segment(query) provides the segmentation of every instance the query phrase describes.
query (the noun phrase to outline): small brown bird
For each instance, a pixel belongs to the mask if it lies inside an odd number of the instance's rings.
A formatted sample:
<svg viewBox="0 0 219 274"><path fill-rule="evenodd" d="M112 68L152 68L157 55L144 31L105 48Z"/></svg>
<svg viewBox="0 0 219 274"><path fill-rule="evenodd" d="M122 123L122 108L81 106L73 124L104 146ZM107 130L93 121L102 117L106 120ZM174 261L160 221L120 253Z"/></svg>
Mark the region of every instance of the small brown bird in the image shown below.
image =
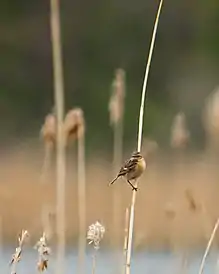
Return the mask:
<svg viewBox="0 0 219 274"><path fill-rule="evenodd" d="M109 185L113 184L119 177L125 177L127 181L132 188L133 190L137 191L137 187L136 187L129 181L134 180L135 180L141 176L144 171L146 167L146 163L143 157L140 153L141 152L134 152L131 157L131 158L127 160L121 168L117 176L116 177Z"/></svg>

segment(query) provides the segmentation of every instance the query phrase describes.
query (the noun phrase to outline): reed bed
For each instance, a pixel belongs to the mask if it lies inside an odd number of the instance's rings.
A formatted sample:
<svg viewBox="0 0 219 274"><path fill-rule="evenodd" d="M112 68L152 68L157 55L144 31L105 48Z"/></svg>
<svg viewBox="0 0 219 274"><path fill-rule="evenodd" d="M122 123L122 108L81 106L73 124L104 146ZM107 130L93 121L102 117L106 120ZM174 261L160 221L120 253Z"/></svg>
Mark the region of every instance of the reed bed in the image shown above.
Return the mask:
<svg viewBox="0 0 219 274"><path fill-rule="evenodd" d="M139 248L168 248L172 249L172 242L176 248L197 247L203 246L206 242L205 218L203 218L203 211L198 209L201 205L205 206L208 215L209 237L214 223L217 218L219 202L217 194L219 190L216 176L212 176L212 168L202 154L192 155L188 155L189 163L184 165L185 171L179 180L175 180L170 173L177 170L177 165L159 160L154 162L142 177L141 189L138 194L138 202L136 206L135 233L135 240L134 247ZM42 204L48 204L55 209L56 197L56 188L54 179L44 185L38 182L39 161L33 161L34 151L32 157L24 159L22 155L23 163L17 153L1 165L1 174L4 174L4 179L0 185L0 214L2 218L2 238L4 243L10 242L14 243L15 236L24 226L30 233L34 245L44 228L41 224L42 212ZM104 157L102 163L87 163L87 176L89 180L86 190L86 227L96 220L102 219L107 229L103 243L107 247L111 242L113 231L113 194L104 182L109 182L111 177L109 173L107 161ZM73 169L73 175L69 174L66 184L65 196L66 232L66 239L69 245L77 245L79 233L77 216L78 210L77 182ZM124 239L124 213L129 204L131 192L124 181L119 182L123 196L123 200L118 218L120 222L118 232L121 243ZM191 191L198 210L193 210L193 206L186 193L187 189ZM170 190L170 185L175 185L174 198ZM173 205L166 214L166 210L169 203ZM162 168L164 162L167 167L167 173ZM56 242L55 235L51 241ZM71 166L76 166L73 160ZM27 193L34 193L34 195L27 195ZM162 159L171 158L162 156ZM16 209L19 204L19 211Z"/></svg>

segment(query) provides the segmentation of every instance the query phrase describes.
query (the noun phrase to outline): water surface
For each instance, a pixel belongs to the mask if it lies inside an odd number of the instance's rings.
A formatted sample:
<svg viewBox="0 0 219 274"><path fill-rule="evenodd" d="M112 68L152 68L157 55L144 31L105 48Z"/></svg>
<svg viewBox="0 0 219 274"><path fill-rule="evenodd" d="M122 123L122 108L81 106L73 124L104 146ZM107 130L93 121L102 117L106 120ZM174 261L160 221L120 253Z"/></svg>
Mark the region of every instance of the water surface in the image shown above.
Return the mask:
<svg viewBox="0 0 219 274"><path fill-rule="evenodd" d="M170 253L171 252L153 252L143 251L141 252L134 252L132 257L131 272L138 274L171 274L180 273L193 274L198 273L202 252L190 255L184 272L182 268L182 256ZM110 274L121 273L122 263L121 254L112 253L111 251L99 250L97 256L96 274ZM36 266L38 257L36 251L31 249L25 249L22 257L22 261L18 264L17 273L28 274L33 273L37 273ZM77 252L69 250L66 252L65 263L65 270L64 274L77 273ZM7 247L1 248L0 265L1 273L10 273L9 263L14 249ZM215 252L208 257L205 268L205 273L214 274L219 273L219 266L217 269L217 253ZM90 250L86 253L85 273L91 273L92 265L92 251ZM52 254L49 263L49 269L47 273L55 274L55 254Z"/></svg>

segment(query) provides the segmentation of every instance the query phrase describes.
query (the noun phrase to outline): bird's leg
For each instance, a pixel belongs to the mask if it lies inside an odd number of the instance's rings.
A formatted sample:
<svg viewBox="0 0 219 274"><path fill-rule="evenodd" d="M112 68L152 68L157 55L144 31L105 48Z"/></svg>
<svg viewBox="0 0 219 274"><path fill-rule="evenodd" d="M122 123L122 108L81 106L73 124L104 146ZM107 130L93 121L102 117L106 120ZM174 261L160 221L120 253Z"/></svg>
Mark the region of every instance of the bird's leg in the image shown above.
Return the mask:
<svg viewBox="0 0 219 274"><path fill-rule="evenodd" d="M128 179L127 181L130 185L132 187L132 191L133 190L137 191L139 189L133 185Z"/></svg>

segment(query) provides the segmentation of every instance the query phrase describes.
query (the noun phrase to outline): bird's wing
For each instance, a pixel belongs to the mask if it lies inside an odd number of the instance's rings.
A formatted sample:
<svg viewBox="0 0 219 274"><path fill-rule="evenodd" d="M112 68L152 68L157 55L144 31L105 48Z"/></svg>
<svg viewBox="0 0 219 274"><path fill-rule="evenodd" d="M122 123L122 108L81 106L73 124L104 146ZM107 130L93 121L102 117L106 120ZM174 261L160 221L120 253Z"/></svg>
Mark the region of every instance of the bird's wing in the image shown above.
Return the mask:
<svg viewBox="0 0 219 274"><path fill-rule="evenodd" d="M131 159L127 160L120 170L119 172L119 176L123 176L126 175L126 174L134 169L138 161L138 159L134 158L129 158Z"/></svg>

